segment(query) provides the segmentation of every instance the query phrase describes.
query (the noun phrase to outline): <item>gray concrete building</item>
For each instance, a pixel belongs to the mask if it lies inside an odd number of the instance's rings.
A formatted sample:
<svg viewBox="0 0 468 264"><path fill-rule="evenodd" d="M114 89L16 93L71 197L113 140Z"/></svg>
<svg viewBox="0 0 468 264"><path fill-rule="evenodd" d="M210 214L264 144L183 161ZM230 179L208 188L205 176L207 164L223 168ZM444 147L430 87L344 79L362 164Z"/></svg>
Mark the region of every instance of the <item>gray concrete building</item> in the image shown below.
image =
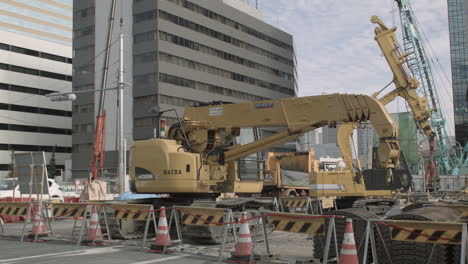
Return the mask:
<svg viewBox="0 0 468 264"><path fill-rule="evenodd" d="M123 23L122 31L124 35L124 82L132 83L132 1L115 1L115 18L110 20L112 0L75 0L73 6L73 29L74 33L73 44L73 50L74 54L73 67L74 72L73 91L78 92L116 87L117 83L119 66L119 36L121 31L120 26L121 18ZM96 118L99 103L100 93L77 93L77 99L73 103L73 119L72 123L73 133L72 174L74 178L88 178L94 140ZM104 133L106 154L105 161L105 174L111 177L115 176L117 163L116 146L117 92L112 90L105 92L104 108L106 109L106 128ZM127 87L124 91L124 135L127 140L128 145L132 144L132 87ZM113 21L113 30L110 40L110 57L107 80L103 88L102 83L104 76L105 51L107 44L107 36L109 29L109 21Z"/></svg>
<svg viewBox="0 0 468 264"><path fill-rule="evenodd" d="M468 0L448 0L448 14L449 26L450 44L451 58L452 74L453 96L454 108L455 132L456 140L464 147L468 142Z"/></svg>
<svg viewBox="0 0 468 264"><path fill-rule="evenodd" d="M132 140L152 138L159 125L155 105L162 111L174 109L181 115L184 108L213 101L240 102L296 96L297 90L295 79L295 62L292 36L262 21L262 15L258 10L238 0L187 1L183 0L136 0L124 2L123 12L118 7L116 22L123 13L125 41L125 78L133 85L126 90L125 103L125 135L130 145ZM94 64L89 62L104 48L102 40L106 34L110 0L95 1L89 0L74 0L74 31L84 34L75 34L74 45L75 56L74 63L75 75L74 90L98 88L100 78L97 73L102 70L102 58L98 57ZM74 104L73 127L73 159L74 177L82 177L87 174L93 138L96 99L94 95L80 96ZM115 150L115 120L107 120L107 150ZM174 111L163 113L168 125L176 122ZM108 115L115 109L115 101L109 97L105 101L114 103L106 106ZM108 169L110 170L118 163L108 160ZM76 74L81 70L88 72L84 76ZM114 54L111 58L111 64L117 58Z"/></svg>
<svg viewBox="0 0 468 264"><path fill-rule="evenodd" d="M149 110L156 104L163 110L175 108L180 114L185 107L217 100L231 102L239 102L281 98L295 95L294 58L292 36L260 20L261 16L258 11L239 1L230 1L142 0L134 2L134 22L133 26L134 42L133 50L134 60L133 74L134 80L133 92L134 100L134 126L133 133L134 139L150 138L157 124L156 115ZM173 111L165 114L169 124L175 122Z"/></svg>
<svg viewBox="0 0 468 264"><path fill-rule="evenodd" d="M71 147L71 102L52 102L44 96L53 92L71 92L72 70L72 51L71 47L72 31L72 0L61 0L47 1L31 0L27 1L13 0L0 2L0 178L7 177L12 150L16 152L44 151L46 155L46 161L50 160L51 154L55 148L57 168L64 169L65 160L70 159Z"/></svg>

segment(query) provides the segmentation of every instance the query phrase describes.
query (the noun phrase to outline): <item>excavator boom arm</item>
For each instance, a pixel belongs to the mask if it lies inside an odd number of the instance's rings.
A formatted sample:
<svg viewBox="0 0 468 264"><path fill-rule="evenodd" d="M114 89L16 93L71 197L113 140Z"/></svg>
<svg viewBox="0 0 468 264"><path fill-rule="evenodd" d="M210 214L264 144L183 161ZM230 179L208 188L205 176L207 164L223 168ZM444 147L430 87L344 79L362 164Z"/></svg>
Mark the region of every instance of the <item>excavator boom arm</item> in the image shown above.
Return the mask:
<svg viewBox="0 0 468 264"><path fill-rule="evenodd" d="M184 130L188 137L190 146L196 148L197 152L219 153L221 148L226 162L235 160L253 153L261 151L287 140L295 138L309 131L326 125L333 126L339 123L353 122L357 123L371 121L380 137L384 145L392 145L384 162L383 167L390 169L395 167L399 156L399 148L395 140L398 135L397 128L393 120L382 104L373 98L365 95L332 94L326 95L292 98L235 104L227 104L188 108L184 113ZM230 138L235 137L241 127L287 127L284 131L248 144L229 146L225 144ZM183 140L180 135L172 134L176 139ZM351 156L351 153L344 153L344 156ZM340 141L349 142L349 138ZM350 151L350 147L341 150Z"/></svg>

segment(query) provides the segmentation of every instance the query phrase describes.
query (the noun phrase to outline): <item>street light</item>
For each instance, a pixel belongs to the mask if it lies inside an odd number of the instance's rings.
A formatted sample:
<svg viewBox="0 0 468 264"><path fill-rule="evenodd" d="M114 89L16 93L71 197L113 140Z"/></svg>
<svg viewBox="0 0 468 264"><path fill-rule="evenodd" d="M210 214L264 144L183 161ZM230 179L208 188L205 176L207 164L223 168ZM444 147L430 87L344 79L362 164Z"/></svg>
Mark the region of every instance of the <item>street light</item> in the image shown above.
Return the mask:
<svg viewBox="0 0 468 264"><path fill-rule="evenodd" d="M56 93L58 92L44 95L52 101L75 101L76 99L76 95L73 93Z"/></svg>
<svg viewBox="0 0 468 264"><path fill-rule="evenodd" d="M61 93L57 92L51 93L44 95L52 101L76 101L76 94L83 93L90 93L99 92L107 90L119 90L119 105L118 103L119 111L119 130L117 131L119 142L118 153L119 151L119 159L118 174L120 179L121 185L121 192L123 193L125 190L125 181L126 169L124 163L126 159L125 154L125 145L123 137L123 92L124 86L131 86L131 84L125 83L123 81L121 77L118 82L118 86L113 88L108 88L78 91Z"/></svg>

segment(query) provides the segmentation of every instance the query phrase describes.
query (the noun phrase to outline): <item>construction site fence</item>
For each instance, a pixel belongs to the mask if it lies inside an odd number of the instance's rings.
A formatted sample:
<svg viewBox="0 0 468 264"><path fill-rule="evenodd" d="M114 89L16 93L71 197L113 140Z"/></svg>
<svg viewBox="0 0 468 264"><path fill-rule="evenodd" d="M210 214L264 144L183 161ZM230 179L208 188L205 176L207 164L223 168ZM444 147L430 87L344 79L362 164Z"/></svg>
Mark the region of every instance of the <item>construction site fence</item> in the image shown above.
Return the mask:
<svg viewBox="0 0 468 264"><path fill-rule="evenodd" d="M368 256L370 246L374 264L379 264L379 253L377 249L377 243L376 238L380 238L384 249L386 259L392 262L392 256L386 245L379 226L383 226L389 228L389 235L391 240L412 243L429 243L433 245L427 263L433 263L433 257L437 257L434 254L437 244L460 246L460 264L466 264L467 242L467 238L468 232L466 223L456 222L442 222L420 221L398 220L389 220L369 219L367 223L365 234L365 241L364 256ZM363 264L367 264L367 258L364 258ZM374 236L377 231L379 236Z"/></svg>
<svg viewBox="0 0 468 264"><path fill-rule="evenodd" d="M243 221L235 218L231 209L196 207L182 207L184 206L154 208L150 205L146 204L136 204L96 202L85 202L81 203L43 203L42 210L27 210L28 219L34 219L38 217L47 222L46 226L50 229L51 236L53 236L51 222L56 219L65 218L81 219L80 232L78 241L79 246L85 228L87 224L87 217L94 206L98 207L104 218L107 228L109 231L106 215L106 209L112 209L117 219L131 220L136 221L146 221L145 231L141 247L145 246L148 233L149 224L152 220L156 231L157 227L155 213L164 210L169 213L169 228L175 222L179 238L178 240L182 245L182 235L180 229L180 223L187 225L197 225L224 226L224 232L222 244L220 250L219 260L221 260L224 250L226 237L228 228L231 228L234 241L236 241L236 225L248 222L257 219L263 229L263 233L266 244L267 251L270 252L270 247L268 242L267 225L273 225L273 230L311 235L323 235L327 236L324 259L325 261L327 258L332 236L336 238L335 218L343 218L342 216L328 215L318 215L286 213L270 211L263 211L256 215L252 215ZM32 201L21 203L21 208L38 208L39 201ZM0 203L0 208L12 206L12 203ZM111 239L109 232L107 235L110 241ZM9 213L16 208L9 209ZM1 230L4 235L3 225ZM329 219L327 225L325 219ZM338 250L336 244L334 249ZM180 222L176 220L180 218Z"/></svg>

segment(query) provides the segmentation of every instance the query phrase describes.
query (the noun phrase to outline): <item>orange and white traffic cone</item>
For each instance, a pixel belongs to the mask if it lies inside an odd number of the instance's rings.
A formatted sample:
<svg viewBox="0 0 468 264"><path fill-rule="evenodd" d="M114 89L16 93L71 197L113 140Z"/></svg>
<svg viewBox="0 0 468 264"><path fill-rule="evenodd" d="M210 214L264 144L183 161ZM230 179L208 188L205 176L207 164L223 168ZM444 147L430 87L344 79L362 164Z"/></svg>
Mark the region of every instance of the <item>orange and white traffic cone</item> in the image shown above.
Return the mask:
<svg viewBox="0 0 468 264"><path fill-rule="evenodd" d="M227 261L230 263L250 263L250 260L253 253L253 245L249 227L247 219L247 214L244 210L241 217L241 223L237 239L237 243L235 247L235 251L233 252L231 258Z"/></svg>
<svg viewBox="0 0 468 264"><path fill-rule="evenodd" d="M89 246L105 245L107 244L102 241L102 234L99 222L99 218L97 210L97 206L93 205L87 232L87 239L82 242L83 243Z"/></svg>
<svg viewBox="0 0 468 264"><path fill-rule="evenodd" d="M346 222L345 232L339 259L339 264L359 264L359 260L358 258L356 245L355 243L353 227L352 223L352 219L348 218L347 217Z"/></svg>
<svg viewBox="0 0 468 264"><path fill-rule="evenodd" d="M169 231L166 214L165 207L161 207L161 208L156 234L155 242L151 245L151 250L148 252L155 253L170 253L167 251L163 252L165 247L172 245L170 236Z"/></svg>
<svg viewBox="0 0 468 264"><path fill-rule="evenodd" d="M48 235L48 231L44 223L41 204L37 203L34 207L33 213L34 217L34 220L32 229L31 233L26 241L44 242L43 241L45 240L36 239L39 238L44 237Z"/></svg>

